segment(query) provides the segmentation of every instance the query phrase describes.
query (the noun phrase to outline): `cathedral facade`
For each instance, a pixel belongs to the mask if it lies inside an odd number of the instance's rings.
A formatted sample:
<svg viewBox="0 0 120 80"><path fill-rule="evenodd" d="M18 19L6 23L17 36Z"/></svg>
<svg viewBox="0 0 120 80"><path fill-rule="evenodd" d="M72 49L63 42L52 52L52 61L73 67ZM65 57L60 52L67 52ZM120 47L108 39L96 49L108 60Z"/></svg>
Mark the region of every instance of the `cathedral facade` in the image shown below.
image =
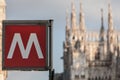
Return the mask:
<svg viewBox="0 0 120 80"><path fill-rule="evenodd" d="M55 76L55 80L120 80L120 43L119 41L120 37L120 33L116 31L113 24L112 9L110 4L108 4L108 26L107 30L105 30L104 25L103 13L103 9L101 9L101 23L99 32L87 32L84 18L84 14L82 6L82 4L80 1L80 6L79 21L79 25L76 24L76 11L74 1L71 4L71 9L72 7L70 20L69 21L69 17L67 12L66 21L66 31L65 38L66 38L63 44L63 55L62 60L63 58L63 64L64 72L59 74L56 74ZM70 22L70 26L69 24Z"/></svg>
<svg viewBox="0 0 120 80"><path fill-rule="evenodd" d="M2 20L5 20L6 16L6 11L5 13L6 7L6 5L5 0L0 0L0 80L6 80L7 76L7 71L2 71Z"/></svg>

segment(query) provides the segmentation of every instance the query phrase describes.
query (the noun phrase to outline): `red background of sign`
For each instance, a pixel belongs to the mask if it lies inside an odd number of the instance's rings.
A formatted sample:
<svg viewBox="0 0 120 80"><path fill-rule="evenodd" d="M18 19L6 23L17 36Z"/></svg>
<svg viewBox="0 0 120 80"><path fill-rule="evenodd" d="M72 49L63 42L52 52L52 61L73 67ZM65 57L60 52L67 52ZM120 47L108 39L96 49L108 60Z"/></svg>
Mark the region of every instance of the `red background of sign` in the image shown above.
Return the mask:
<svg viewBox="0 0 120 80"><path fill-rule="evenodd" d="M13 68L39 68L47 66L46 63L46 39L47 41L46 36L46 29L47 27L43 25L39 26L41 25L6 25L5 28L5 34L4 34L5 36L4 41L5 39L4 47L5 45L4 61L4 67ZM18 44L17 44L15 49L14 51L13 58L11 59L7 59L8 54L10 47L13 37L14 33L20 33L21 35L22 41L25 48L26 50L26 45L27 45L30 34L31 33L36 33L37 35L38 40L42 51L44 57L43 59L39 59L37 53L36 49L35 48L34 44L32 45L29 57L28 59L22 59L22 58Z"/></svg>

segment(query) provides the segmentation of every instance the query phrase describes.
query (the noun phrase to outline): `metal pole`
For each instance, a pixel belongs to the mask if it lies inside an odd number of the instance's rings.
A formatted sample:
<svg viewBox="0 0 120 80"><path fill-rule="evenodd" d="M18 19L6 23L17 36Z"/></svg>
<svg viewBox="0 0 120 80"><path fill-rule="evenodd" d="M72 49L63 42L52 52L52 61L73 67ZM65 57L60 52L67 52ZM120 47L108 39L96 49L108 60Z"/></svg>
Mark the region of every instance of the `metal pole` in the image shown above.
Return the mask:
<svg viewBox="0 0 120 80"><path fill-rule="evenodd" d="M49 68L50 66L49 73L49 80L53 80L54 79L54 75L53 64L53 50L52 52L53 46L52 47L53 42L52 41L53 37L52 34L53 36L52 29L53 20L49 20L50 25L49 26Z"/></svg>

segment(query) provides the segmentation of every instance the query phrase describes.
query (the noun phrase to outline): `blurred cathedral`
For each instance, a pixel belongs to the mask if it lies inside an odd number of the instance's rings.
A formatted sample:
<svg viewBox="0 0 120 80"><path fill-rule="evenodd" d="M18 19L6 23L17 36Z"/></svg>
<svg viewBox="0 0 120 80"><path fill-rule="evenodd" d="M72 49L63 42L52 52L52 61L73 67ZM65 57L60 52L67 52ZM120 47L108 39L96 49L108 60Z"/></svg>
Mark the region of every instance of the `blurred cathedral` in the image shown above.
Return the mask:
<svg viewBox="0 0 120 80"><path fill-rule="evenodd" d="M5 13L6 7L6 5L5 0L0 0L0 80L6 80L7 76L7 71L2 71L2 20L5 20L6 16L6 11Z"/></svg>
<svg viewBox="0 0 120 80"><path fill-rule="evenodd" d="M88 32L86 29L85 21L84 16L83 8L82 7L82 3L80 2L79 22L79 25L76 24L76 10L74 1L72 1L71 6L72 10L71 11L71 16L69 21L69 17L67 12L66 19L66 31L65 38L66 38L63 44L63 58L62 56L64 67L63 65L64 71L63 73L55 74L55 80L120 80L120 41L120 32L116 31L113 24L112 10L110 4L108 4L108 26L107 30L105 30L104 23L103 13L103 9L101 9L101 23L99 32L92 32L94 31ZM70 22L70 26L69 24Z"/></svg>

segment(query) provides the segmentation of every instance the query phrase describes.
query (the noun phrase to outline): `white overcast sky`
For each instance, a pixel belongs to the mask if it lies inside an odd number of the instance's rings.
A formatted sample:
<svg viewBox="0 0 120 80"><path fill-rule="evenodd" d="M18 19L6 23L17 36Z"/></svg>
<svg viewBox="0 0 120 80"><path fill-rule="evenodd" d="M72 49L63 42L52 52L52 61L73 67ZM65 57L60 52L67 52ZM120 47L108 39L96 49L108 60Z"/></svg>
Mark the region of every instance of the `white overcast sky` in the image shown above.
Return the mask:
<svg viewBox="0 0 120 80"><path fill-rule="evenodd" d="M66 12L67 7L69 11L70 14L71 8L71 0L6 0L6 19L11 20L43 20L54 19L53 30L54 30L53 33L53 59L55 72L57 72L59 73L63 71L63 64L61 59L60 58L63 54L63 42L65 38L65 26L66 20L65 22ZM86 26L88 30L98 30L100 27L100 9L103 8L104 10L104 22L106 30L107 28L107 20L108 4L109 0L84 0L82 1L85 15ZM30 72L26 72L24 71L20 72L16 71L10 71L8 75L8 76L7 80L48 80L48 72L33 72L35 71ZM120 28L119 20L120 22L120 0L112 0L109 2L111 2L113 13L114 25L115 27L120 29L119 26ZM77 17L78 19L79 11L79 0L75 0L75 4L77 9L76 11Z"/></svg>

